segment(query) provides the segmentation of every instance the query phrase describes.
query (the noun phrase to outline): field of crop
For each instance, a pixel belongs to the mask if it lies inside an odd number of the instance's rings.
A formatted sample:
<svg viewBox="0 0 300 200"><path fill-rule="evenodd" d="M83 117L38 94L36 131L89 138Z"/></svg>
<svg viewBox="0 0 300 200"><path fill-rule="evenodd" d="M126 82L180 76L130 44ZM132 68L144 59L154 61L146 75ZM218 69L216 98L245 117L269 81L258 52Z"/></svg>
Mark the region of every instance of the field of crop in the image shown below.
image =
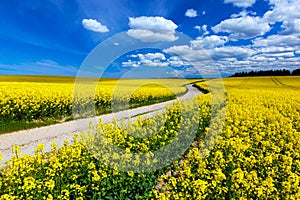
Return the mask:
<svg viewBox="0 0 300 200"><path fill-rule="evenodd" d="M100 123L96 128L96 132L92 137L82 134L80 142L75 138L72 144L67 143L59 150L54 143L50 153L46 154L43 149L43 144L39 145L34 156L21 155L18 147L13 148L15 155L0 171L0 199L176 199L300 199L300 77L249 77L244 78L227 78L223 80L226 90L226 117L222 131L215 144L209 152L203 156L204 139L209 130L210 119L216 108L211 103L210 93L198 96L196 100L197 104L193 101L173 104L165 114L157 114L154 118L142 119L128 124L120 123L104 124ZM190 147L182 158L159 170L136 173L122 170L141 166L145 169L164 161L152 159L151 152L159 149L175 141L189 141L191 129L197 123L197 132ZM124 150L125 154L108 154L112 151L110 142ZM209 90L206 85L213 85L214 79L196 84L203 88ZM144 158L137 157L137 153L150 153ZM167 158L173 152L163 152L167 154L160 158ZM181 148L181 142L177 142L177 149ZM188 117L183 119L183 110Z"/></svg>
<svg viewBox="0 0 300 200"><path fill-rule="evenodd" d="M153 79L141 80L121 80L105 79L101 80L95 89L93 88L98 80L94 79L86 79L84 83L79 82L86 91L94 91L73 101L73 95L79 91L74 90L74 83L75 79L71 77L23 77L13 76L11 77L0 77L0 121L2 124L0 132L13 131L9 127L10 125L14 126L19 123L32 123L41 122L49 120L60 121L66 118L71 118L73 106L79 105L84 108L92 100L95 104L96 114L101 114L111 112L112 100L115 104L112 111L123 109L125 102L130 107L134 107L172 99L177 95L183 94L186 89L182 86L188 82L188 80L173 79L171 80L157 80Z"/></svg>
<svg viewBox="0 0 300 200"><path fill-rule="evenodd" d="M225 125L222 134L214 148L207 157L203 158L200 155L197 147L192 148L183 162L172 171L175 176L170 176L162 175L159 180L165 183L161 190L164 192L154 191L156 198L166 199L183 197L189 199L197 198L202 199L300 199L300 99L300 77L256 77L254 78L233 78L223 79L227 94L226 117ZM205 88L206 84L203 82L197 84Z"/></svg>

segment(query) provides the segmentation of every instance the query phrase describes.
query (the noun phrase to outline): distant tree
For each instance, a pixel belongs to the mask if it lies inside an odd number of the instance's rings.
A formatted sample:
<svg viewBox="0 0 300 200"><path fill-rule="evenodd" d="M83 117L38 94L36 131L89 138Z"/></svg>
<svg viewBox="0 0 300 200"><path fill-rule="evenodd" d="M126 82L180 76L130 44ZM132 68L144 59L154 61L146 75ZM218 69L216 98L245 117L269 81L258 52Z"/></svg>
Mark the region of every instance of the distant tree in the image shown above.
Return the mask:
<svg viewBox="0 0 300 200"><path fill-rule="evenodd" d="M296 69L292 71L292 75L300 75L300 69Z"/></svg>
<svg viewBox="0 0 300 200"><path fill-rule="evenodd" d="M252 71L254 70L247 72L238 72L231 76L232 77L238 77L255 76L287 76L291 75L290 71L285 69L280 69L282 70L268 70L262 71L264 70L256 71ZM294 73L298 73L298 75L300 75L300 71Z"/></svg>

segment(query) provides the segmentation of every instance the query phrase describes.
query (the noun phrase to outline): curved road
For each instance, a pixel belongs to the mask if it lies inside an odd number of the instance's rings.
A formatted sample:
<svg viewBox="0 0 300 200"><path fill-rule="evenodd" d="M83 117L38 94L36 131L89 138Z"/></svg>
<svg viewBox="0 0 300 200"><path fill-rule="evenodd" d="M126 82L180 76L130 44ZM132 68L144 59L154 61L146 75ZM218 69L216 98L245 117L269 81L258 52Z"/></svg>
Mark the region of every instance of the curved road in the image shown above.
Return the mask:
<svg viewBox="0 0 300 200"><path fill-rule="evenodd" d="M137 115L147 116L150 117L154 115L158 112L163 112L166 105L171 104L176 100L188 100L197 95L202 94L199 90L192 86L192 83L185 86L187 89L187 93L177 99L155 104L136 108L103 115L91 118L81 119L43 127L26 130L19 131L0 135L0 154L2 154L3 159L0 164L11 158L12 154L12 147L16 145L20 146L22 154L28 154L32 155L36 146L41 143L45 143L45 150L50 151L52 142L56 142L58 147L60 147L64 144L64 140L68 139L71 141L74 134L82 132L88 130L90 121L94 124L94 125L98 123L99 119L102 119L103 123L108 123L112 122L114 118L120 120L125 118L132 117L131 120L137 119Z"/></svg>

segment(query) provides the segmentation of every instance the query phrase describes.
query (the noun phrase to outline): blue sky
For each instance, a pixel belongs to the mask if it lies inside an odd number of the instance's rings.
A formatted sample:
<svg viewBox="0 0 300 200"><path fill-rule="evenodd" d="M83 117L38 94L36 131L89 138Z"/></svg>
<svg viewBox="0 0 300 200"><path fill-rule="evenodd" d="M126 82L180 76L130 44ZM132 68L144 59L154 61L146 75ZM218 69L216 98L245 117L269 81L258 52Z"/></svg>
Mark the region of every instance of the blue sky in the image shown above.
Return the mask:
<svg viewBox="0 0 300 200"><path fill-rule="evenodd" d="M224 76L240 71L279 69L291 69L300 68L300 0L294 0L100 0L92 0L88 1L80 0L73 1L61 0L45 0L41 1L31 0L12 0L0 2L0 74L32 74L55 75L76 75L83 62L95 47L113 36L122 32L130 37L143 43L155 43L160 42L174 44L164 49L145 49L129 52L121 56L106 67L105 76L119 77L130 71L138 72L135 76L145 77L149 76L166 77L178 76L191 77L199 75L199 69L203 70L203 73L213 73L212 67L216 68ZM179 32L191 38L184 44L176 44ZM204 59L203 52L207 55Z"/></svg>

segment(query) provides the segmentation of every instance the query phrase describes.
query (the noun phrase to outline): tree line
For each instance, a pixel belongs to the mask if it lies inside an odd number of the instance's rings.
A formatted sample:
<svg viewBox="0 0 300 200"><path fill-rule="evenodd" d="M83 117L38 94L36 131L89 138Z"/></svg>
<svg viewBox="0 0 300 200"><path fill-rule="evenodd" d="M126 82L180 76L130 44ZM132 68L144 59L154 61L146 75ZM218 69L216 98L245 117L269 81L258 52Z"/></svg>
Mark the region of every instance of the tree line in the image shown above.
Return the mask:
<svg viewBox="0 0 300 200"><path fill-rule="evenodd" d="M296 75L300 75L300 68L298 69L294 69L296 70L290 71L285 69L275 70L263 70L257 71L241 72L237 72L233 75L229 77L238 77L255 76L287 76Z"/></svg>

